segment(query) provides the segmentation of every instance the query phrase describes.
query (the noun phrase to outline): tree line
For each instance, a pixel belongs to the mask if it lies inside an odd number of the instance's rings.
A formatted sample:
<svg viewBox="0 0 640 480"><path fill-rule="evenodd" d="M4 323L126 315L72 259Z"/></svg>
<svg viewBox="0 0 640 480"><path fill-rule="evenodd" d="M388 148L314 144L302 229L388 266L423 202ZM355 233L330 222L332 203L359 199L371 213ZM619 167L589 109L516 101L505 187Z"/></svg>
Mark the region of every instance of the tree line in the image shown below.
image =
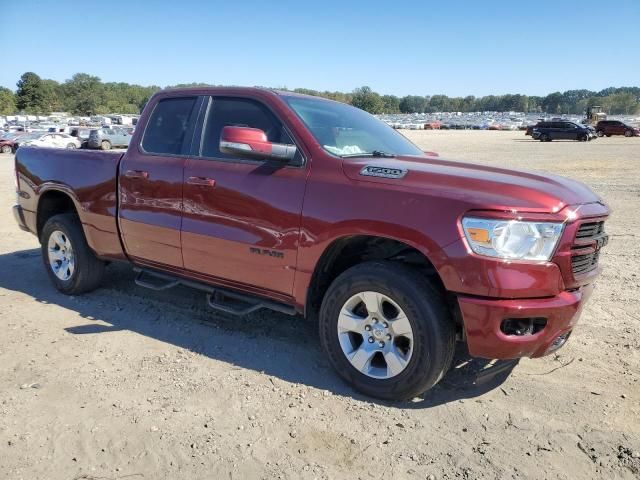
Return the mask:
<svg viewBox="0 0 640 480"><path fill-rule="evenodd" d="M634 114L640 112L640 87L607 88L598 92L583 89L552 93L544 97L517 94L453 97L442 95L423 96L409 95L403 97L379 94L366 85L349 92L317 91L298 87L294 92L323 97L350 104L374 114L495 111L541 112L552 114L582 114L589 106L600 105L610 114ZM48 79L43 79L34 72L26 72L18 79L16 92L0 86L0 113L5 115L14 113L43 114L56 111L63 111L85 116L110 113L136 114L140 112L150 97L162 87L156 86L143 86L121 82L102 82L99 77L80 72L62 83ZM193 83L176 85L171 87L198 86L208 86L209 84Z"/></svg>

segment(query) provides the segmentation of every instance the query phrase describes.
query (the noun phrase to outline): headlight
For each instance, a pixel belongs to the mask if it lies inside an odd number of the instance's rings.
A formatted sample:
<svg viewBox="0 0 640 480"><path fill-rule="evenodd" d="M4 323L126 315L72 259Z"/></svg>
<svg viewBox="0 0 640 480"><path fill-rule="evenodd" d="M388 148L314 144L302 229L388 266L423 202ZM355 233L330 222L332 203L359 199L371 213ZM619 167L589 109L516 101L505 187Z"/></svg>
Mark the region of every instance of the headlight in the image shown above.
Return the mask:
<svg viewBox="0 0 640 480"><path fill-rule="evenodd" d="M462 220L463 229L467 240L472 250L477 254L492 257L520 260L549 261L562 234L563 223L516 221L518 220L498 220L468 217Z"/></svg>

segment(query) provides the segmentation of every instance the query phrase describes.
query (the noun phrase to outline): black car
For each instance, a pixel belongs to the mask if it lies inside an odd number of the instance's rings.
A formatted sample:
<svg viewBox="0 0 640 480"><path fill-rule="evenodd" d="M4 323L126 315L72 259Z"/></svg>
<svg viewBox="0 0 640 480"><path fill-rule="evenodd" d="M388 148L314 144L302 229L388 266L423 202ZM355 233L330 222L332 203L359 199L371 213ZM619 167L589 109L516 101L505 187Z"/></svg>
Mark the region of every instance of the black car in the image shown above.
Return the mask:
<svg viewBox="0 0 640 480"><path fill-rule="evenodd" d="M540 122L533 128L532 135L534 139L544 142L555 140L568 140L589 141L596 137L593 130L573 122L565 121L552 121L550 122Z"/></svg>

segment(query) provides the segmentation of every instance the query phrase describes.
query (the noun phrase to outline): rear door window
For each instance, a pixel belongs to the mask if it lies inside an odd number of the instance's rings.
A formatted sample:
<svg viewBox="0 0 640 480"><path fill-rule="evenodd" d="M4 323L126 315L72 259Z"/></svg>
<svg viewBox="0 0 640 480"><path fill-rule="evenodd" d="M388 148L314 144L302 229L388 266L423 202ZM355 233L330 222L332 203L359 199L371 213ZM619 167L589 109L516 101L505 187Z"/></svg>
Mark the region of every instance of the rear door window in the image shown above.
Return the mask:
<svg viewBox="0 0 640 480"><path fill-rule="evenodd" d="M189 146L190 138L185 137L190 124L194 121L194 109L197 97L188 97L171 98L160 100L154 109L147 124L141 146L146 153L177 155L186 152Z"/></svg>

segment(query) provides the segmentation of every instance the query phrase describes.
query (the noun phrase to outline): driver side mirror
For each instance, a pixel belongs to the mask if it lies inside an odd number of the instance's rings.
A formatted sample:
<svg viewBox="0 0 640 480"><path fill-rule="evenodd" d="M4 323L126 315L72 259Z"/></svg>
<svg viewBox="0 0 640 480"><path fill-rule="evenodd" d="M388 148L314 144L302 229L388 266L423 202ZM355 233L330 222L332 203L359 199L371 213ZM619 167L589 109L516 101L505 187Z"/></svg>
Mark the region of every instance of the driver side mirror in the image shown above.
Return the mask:
<svg viewBox="0 0 640 480"><path fill-rule="evenodd" d="M293 160L297 150L295 145L284 144L269 142L266 133L259 129L246 127L226 126L222 130L220 139L219 150L224 153L240 157L256 159L268 159L282 161L288 161Z"/></svg>

